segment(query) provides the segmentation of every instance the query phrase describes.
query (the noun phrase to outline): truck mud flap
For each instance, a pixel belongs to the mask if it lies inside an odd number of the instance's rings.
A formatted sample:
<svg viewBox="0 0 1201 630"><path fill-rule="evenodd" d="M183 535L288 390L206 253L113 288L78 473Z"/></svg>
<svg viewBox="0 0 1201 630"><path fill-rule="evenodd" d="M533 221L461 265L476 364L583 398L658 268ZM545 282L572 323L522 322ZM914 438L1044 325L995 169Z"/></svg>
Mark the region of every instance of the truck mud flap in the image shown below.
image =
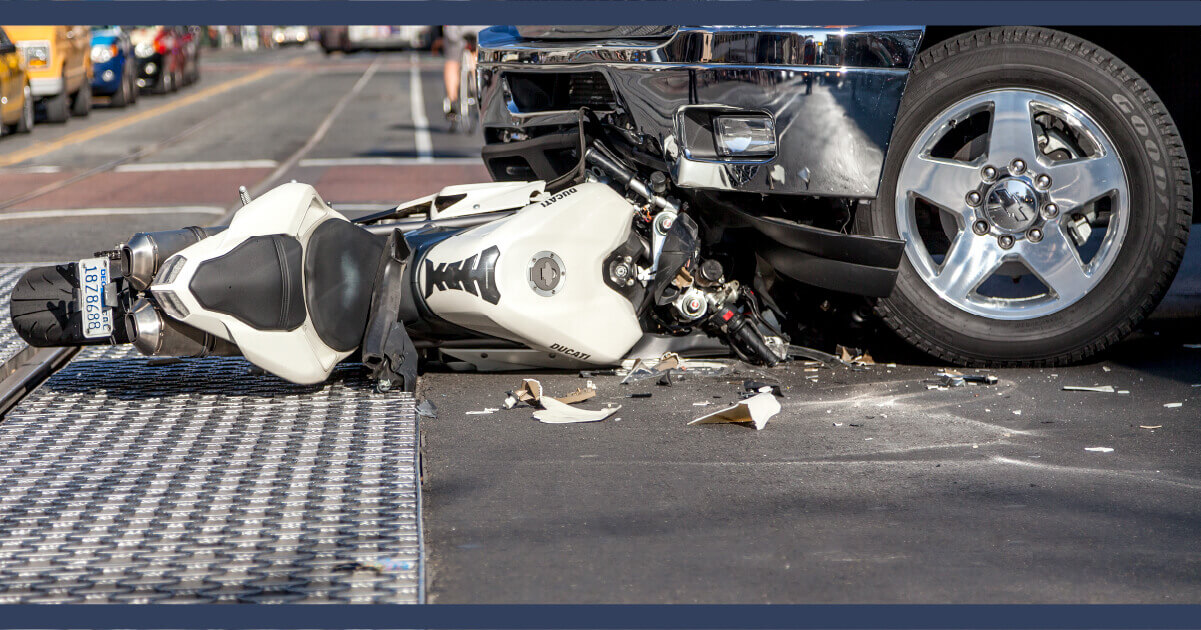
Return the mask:
<svg viewBox="0 0 1201 630"><path fill-rule="evenodd" d="M899 239L845 234L773 217L754 216L743 212L738 212L742 219L763 237L757 248L757 254L779 273L800 282L826 289L871 297L887 297L894 287L905 242Z"/></svg>

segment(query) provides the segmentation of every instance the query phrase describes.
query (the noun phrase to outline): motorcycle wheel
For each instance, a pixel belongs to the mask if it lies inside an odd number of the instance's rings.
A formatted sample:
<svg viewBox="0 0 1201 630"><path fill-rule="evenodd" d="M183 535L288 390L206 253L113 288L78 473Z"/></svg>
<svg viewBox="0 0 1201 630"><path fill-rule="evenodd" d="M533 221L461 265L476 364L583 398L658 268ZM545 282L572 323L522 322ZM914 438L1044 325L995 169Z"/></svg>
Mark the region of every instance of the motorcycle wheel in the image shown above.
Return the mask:
<svg viewBox="0 0 1201 630"><path fill-rule="evenodd" d="M915 347L945 361L976 366L1060 365L1080 361L1106 349L1134 329L1163 297L1182 260L1191 221L1191 182L1187 159L1178 130L1159 98L1135 72L1110 53L1080 38L1048 29L1007 27L972 31L924 50L914 64L886 159L878 199L856 218L860 232L906 239L906 247L893 295L877 302L876 311L897 334Z"/></svg>
<svg viewBox="0 0 1201 630"><path fill-rule="evenodd" d="M10 305L12 322L19 335L33 346L42 347L74 346L89 343L82 333L82 320L77 312L72 312L71 307L78 284L75 273L75 267L72 263L34 268L25 273L13 288Z"/></svg>

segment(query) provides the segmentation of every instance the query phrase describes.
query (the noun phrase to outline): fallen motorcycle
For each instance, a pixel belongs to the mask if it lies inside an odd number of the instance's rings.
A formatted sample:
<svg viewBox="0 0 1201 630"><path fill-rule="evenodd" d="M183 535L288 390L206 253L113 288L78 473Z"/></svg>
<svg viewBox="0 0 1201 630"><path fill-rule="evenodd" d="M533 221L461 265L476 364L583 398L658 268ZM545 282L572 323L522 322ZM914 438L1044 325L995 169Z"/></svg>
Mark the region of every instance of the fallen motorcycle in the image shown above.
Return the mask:
<svg viewBox="0 0 1201 630"><path fill-rule="evenodd" d="M749 362L772 365L788 357L788 338L778 327L782 316L756 288L755 267L728 255L680 202L670 196L662 172L646 179L598 141L588 142L582 131L578 168L556 181L499 182L458 186L352 222L326 204L311 185L284 184L252 200L247 195L227 226L137 234L118 248L75 263L34 268L25 275L12 292L12 318L19 335L34 347L131 343L145 355L187 357L240 355L265 370L295 383L320 383L341 360L362 361L382 389L397 386L413 390L421 358L436 355L449 365L487 370L612 365L633 356L658 356L667 351L732 353ZM828 233L826 239L851 239L890 248L892 256L878 274L876 291L888 291L900 256L900 242ZM780 241L817 230L752 216L749 221Z"/></svg>

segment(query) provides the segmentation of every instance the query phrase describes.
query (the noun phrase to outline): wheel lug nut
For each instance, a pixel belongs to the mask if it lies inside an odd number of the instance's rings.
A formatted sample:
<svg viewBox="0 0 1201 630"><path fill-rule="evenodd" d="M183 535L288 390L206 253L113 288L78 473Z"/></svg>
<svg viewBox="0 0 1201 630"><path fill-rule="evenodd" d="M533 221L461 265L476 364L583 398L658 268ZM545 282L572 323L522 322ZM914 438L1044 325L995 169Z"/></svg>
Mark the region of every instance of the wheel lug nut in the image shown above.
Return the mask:
<svg viewBox="0 0 1201 630"><path fill-rule="evenodd" d="M1035 243L1041 241L1043 234L1041 230L1037 228L1031 228L1026 235L1028 240Z"/></svg>
<svg viewBox="0 0 1201 630"><path fill-rule="evenodd" d="M1000 246L1004 249L1010 249L1014 244L1014 238L1010 235L1003 235L998 238L998 242Z"/></svg>
<svg viewBox="0 0 1201 630"><path fill-rule="evenodd" d="M1044 206L1043 210L1044 218L1051 219L1057 216L1059 212L1057 205L1053 203L1049 203Z"/></svg>
<svg viewBox="0 0 1201 630"><path fill-rule="evenodd" d="M966 196L966 202L971 206L978 206L981 202L982 197L979 192L975 191L970 191Z"/></svg>
<svg viewBox="0 0 1201 630"><path fill-rule="evenodd" d="M973 223L972 229L974 233L978 235L984 235L988 233L989 229L989 225L987 221L982 220L978 220Z"/></svg>
<svg viewBox="0 0 1201 630"><path fill-rule="evenodd" d="M982 179L986 182L991 182L995 180L997 175L996 169L993 166L989 165L982 168L981 173Z"/></svg>
<svg viewBox="0 0 1201 630"><path fill-rule="evenodd" d="M1026 169L1026 163L1019 158L1013 160L1010 165L1010 171L1015 175L1023 173Z"/></svg>
<svg viewBox="0 0 1201 630"><path fill-rule="evenodd" d="M1048 189L1051 185L1052 181L1048 174L1040 174L1035 179L1035 184L1037 188L1044 190Z"/></svg>

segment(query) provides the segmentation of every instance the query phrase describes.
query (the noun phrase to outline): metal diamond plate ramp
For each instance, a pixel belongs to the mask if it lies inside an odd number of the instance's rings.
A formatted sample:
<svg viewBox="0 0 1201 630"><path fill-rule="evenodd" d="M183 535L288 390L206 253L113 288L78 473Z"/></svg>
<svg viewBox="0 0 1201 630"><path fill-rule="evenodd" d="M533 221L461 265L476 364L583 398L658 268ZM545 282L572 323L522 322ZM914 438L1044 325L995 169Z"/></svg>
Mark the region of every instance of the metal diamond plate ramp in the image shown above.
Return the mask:
<svg viewBox="0 0 1201 630"><path fill-rule="evenodd" d="M73 602L265 602L397 603L421 601L422 566L416 469L417 430L411 395L375 393L357 367L342 367L322 386L298 386L253 371L242 359L199 359L152 367L131 348L89 348L9 412L0 425L0 603Z"/></svg>
<svg viewBox="0 0 1201 630"><path fill-rule="evenodd" d="M0 366L23 350L26 346L25 342L19 338L14 329L11 322L9 297L13 287L27 269L32 268L27 265L0 265Z"/></svg>

